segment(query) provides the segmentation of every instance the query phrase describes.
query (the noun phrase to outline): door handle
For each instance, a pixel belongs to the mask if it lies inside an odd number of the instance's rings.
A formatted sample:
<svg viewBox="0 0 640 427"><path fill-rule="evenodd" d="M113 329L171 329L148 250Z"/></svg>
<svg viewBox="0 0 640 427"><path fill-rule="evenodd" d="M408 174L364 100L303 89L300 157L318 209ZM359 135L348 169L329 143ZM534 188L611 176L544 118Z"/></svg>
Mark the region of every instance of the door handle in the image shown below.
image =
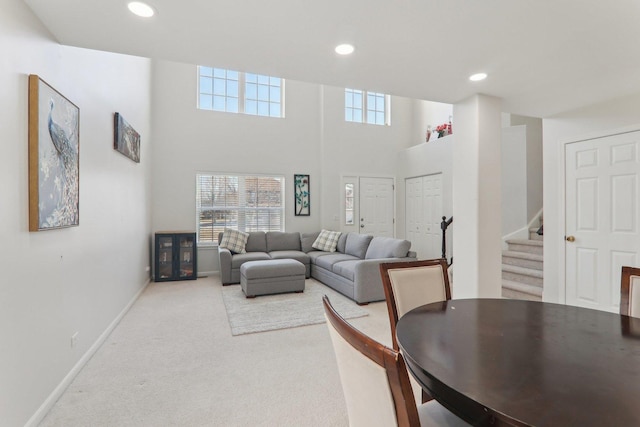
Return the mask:
<svg viewBox="0 0 640 427"><path fill-rule="evenodd" d="M566 241L570 242L574 242L575 241L575 237L573 236L566 236Z"/></svg>
<svg viewBox="0 0 640 427"><path fill-rule="evenodd" d="M361 224L360 227L363 228L366 226L363 224Z"/></svg>

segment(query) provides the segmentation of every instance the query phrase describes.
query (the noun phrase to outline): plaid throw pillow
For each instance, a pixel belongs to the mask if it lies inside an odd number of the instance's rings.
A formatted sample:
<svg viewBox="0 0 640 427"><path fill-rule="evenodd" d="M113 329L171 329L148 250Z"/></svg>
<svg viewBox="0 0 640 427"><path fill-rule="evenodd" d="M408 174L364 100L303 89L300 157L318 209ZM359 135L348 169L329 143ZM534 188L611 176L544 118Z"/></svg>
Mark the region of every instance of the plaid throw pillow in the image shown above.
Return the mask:
<svg viewBox="0 0 640 427"><path fill-rule="evenodd" d="M238 253L246 253L245 247L249 234L238 230L233 229L225 228L223 234L222 240L220 243L220 247L229 249L231 252Z"/></svg>
<svg viewBox="0 0 640 427"><path fill-rule="evenodd" d="M318 236L311 247L322 251L335 252L336 248L341 232L335 231L329 231L323 229Z"/></svg>

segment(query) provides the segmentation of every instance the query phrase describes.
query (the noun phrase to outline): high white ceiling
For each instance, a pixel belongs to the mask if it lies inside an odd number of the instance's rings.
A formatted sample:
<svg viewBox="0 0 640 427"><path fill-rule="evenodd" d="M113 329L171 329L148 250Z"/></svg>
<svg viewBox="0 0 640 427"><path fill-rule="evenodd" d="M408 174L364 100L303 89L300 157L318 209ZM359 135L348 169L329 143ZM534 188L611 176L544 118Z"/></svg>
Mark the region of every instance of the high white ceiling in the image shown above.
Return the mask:
<svg viewBox="0 0 640 427"><path fill-rule="evenodd" d="M24 0L59 42L67 45L273 75L302 81L383 92L412 98L454 103L478 92L503 98L503 111L541 117L640 91L640 0L270 0L148 0L158 13L150 20L134 16L126 9L127 0ZM353 43L357 50L349 57L339 57L332 49L341 42ZM490 76L479 84L468 81L468 75L481 71Z"/></svg>

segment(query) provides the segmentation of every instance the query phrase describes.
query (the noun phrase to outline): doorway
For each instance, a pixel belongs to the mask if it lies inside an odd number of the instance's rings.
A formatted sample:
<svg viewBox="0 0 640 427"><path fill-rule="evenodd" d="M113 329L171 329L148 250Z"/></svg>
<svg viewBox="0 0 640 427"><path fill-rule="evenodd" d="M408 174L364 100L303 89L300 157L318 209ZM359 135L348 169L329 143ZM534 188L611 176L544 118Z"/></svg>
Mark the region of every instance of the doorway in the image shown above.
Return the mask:
<svg viewBox="0 0 640 427"><path fill-rule="evenodd" d="M442 173L405 179L406 191L406 232L407 238L412 244L412 248L417 254L418 259L431 259L441 257L441 249L442 239L440 225L442 214Z"/></svg>
<svg viewBox="0 0 640 427"><path fill-rule="evenodd" d="M640 251L639 213L640 187L638 181L640 169L640 131L636 131L570 143L565 146L565 256L566 300L567 304L615 312L619 309L621 265L637 265Z"/></svg>
<svg viewBox="0 0 640 427"><path fill-rule="evenodd" d="M359 182L360 195L359 200L360 213L359 230L360 234L368 234L374 236L394 237L394 178L380 178L360 177Z"/></svg>

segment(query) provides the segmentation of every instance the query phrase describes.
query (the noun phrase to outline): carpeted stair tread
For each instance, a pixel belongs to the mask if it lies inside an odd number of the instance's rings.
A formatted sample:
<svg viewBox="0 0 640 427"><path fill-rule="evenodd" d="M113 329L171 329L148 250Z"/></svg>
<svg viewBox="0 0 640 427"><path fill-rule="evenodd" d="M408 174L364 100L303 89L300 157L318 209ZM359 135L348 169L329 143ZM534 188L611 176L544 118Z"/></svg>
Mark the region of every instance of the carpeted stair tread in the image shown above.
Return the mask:
<svg viewBox="0 0 640 427"><path fill-rule="evenodd" d="M542 247L543 245L543 241L536 240L518 239L510 239L506 241L509 244L515 244L529 246L537 246Z"/></svg>
<svg viewBox="0 0 640 427"><path fill-rule="evenodd" d="M507 250L502 252L503 256L530 260L542 262L544 257L543 256L538 254Z"/></svg>
<svg viewBox="0 0 640 427"><path fill-rule="evenodd" d="M533 285L525 284L508 280L502 280L502 285L503 289L507 289L521 293L527 294L539 297L541 298L543 291L542 287Z"/></svg>
<svg viewBox="0 0 640 427"><path fill-rule="evenodd" d="M539 278L543 279L543 271L529 268L511 265L506 264L502 264L502 272L508 272L528 276Z"/></svg>

